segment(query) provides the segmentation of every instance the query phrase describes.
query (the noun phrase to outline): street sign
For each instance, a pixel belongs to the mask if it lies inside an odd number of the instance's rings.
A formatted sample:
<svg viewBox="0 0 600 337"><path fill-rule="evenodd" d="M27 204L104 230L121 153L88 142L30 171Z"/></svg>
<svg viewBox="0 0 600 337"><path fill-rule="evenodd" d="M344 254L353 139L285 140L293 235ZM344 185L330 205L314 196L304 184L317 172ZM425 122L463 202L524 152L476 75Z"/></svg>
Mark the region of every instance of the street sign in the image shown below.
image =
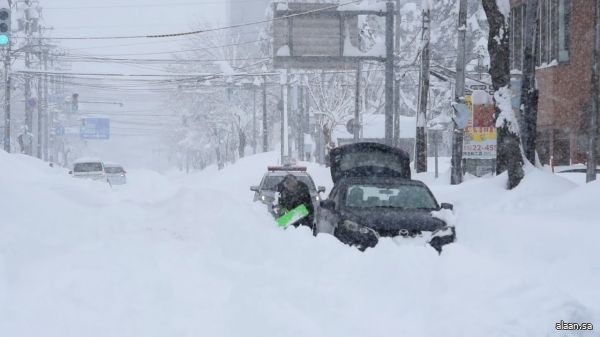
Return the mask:
<svg viewBox="0 0 600 337"><path fill-rule="evenodd" d="M470 89L475 90L485 90L489 87L487 85L483 84L480 84L476 85L469 85Z"/></svg>
<svg viewBox="0 0 600 337"><path fill-rule="evenodd" d="M458 129L463 129L467 126L470 115L469 109L468 108L466 104L454 102L452 104L455 113L453 119L456 124Z"/></svg>
<svg viewBox="0 0 600 337"><path fill-rule="evenodd" d="M88 140L105 140L109 139L110 133L110 119L106 118L83 118L80 130L80 138Z"/></svg>
<svg viewBox="0 0 600 337"><path fill-rule="evenodd" d="M273 40L273 55L275 68L322 69L355 67L359 60L383 61L386 56L385 44L383 40L377 41L371 50L363 52L359 48L359 38L358 15L372 15L385 16L386 7L378 3L370 6L362 6L358 8L340 7L333 3L303 3L297 2L285 3L274 3Z"/></svg>
<svg viewBox="0 0 600 337"><path fill-rule="evenodd" d="M360 128L360 125L357 125L354 118L351 118L346 124L346 129L348 133L353 134L354 134L355 129L356 127Z"/></svg>
<svg viewBox="0 0 600 337"><path fill-rule="evenodd" d="M37 106L37 99L33 97L32 97L28 99L26 103L28 109L35 109Z"/></svg>
<svg viewBox="0 0 600 337"><path fill-rule="evenodd" d="M65 127L62 125L59 124L55 126L55 135L58 136L64 136L65 134Z"/></svg>
<svg viewBox="0 0 600 337"><path fill-rule="evenodd" d="M471 96L467 96L466 100L469 116L467 125L464 130L463 149L463 159L496 159L497 139L495 124L493 118L494 106L490 98L488 102L482 101L480 96L476 98L474 103ZM485 92L479 92L486 94Z"/></svg>

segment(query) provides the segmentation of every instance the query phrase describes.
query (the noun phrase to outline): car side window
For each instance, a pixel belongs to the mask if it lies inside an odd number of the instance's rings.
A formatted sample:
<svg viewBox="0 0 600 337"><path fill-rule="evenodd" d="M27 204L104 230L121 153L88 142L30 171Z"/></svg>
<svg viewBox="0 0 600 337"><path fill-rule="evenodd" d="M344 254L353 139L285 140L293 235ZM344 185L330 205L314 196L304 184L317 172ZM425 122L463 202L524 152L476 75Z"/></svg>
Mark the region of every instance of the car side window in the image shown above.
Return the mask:
<svg viewBox="0 0 600 337"><path fill-rule="evenodd" d="M259 185L259 189L261 189L261 191L264 187L264 186L266 179L266 175L264 175L261 180L260 184Z"/></svg>

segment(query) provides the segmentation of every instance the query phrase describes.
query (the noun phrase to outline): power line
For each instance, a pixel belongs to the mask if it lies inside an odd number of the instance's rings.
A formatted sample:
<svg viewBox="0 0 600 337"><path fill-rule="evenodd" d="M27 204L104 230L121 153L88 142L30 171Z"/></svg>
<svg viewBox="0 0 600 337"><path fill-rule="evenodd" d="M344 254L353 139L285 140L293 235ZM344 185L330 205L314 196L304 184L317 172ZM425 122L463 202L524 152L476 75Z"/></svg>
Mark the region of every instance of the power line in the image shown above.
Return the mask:
<svg viewBox="0 0 600 337"><path fill-rule="evenodd" d="M213 4L223 4L223 1L197 1L193 2L166 3L159 3L141 4L135 5L131 4L127 5L121 5L83 6L61 7L44 7L44 10L74 10L97 9L127 8L154 7L169 7L192 6L201 6ZM261 3L265 1L249 0L230 0L229 3Z"/></svg>
<svg viewBox="0 0 600 337"><path fill-rule="evenodd" d="M129 39L152 38L152 39L159 38L167 38L185 36L196 35L204 33L230 29L238 28L272 22L282 20L299 16L306 15L337 8L356 3L362 2L364 0L353 0L350 1L325 7L321 8L283 16L270 19L261 20L253 22L233 25L208 29L174 33L159 34L139 35L108 36L98 36L76 37L50 37L45 39L64 40L110 40Z"/></svg>
<svg viewBox="0 0 600 337"><path fill-rule="evenodd" d="M118 56L125 56L148 55L160 55L180 53L187 52L201 51L214 49L221 48L238 46L250 44L267 41L267 39L257 39L259 40L254 40L227 44L208 47L179 50L162 52L142 53L130 53L114 54L110 54L98 55L101 56L113 57Z"/></svg>

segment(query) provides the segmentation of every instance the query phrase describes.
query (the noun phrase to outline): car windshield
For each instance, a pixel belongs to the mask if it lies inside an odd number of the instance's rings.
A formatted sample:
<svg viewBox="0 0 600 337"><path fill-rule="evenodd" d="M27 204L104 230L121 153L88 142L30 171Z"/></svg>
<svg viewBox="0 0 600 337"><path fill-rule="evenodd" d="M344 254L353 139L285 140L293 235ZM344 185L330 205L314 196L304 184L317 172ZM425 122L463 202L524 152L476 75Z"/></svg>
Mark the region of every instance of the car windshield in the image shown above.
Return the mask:
<svg viewBox="0 0 600 337"><path fill-rule="evenodd" d="M437 203L427 189L418 185L402 185L386 186L363 184L358 184L349 186L345 204L348 208L375 208L380 207L406 209L437 209Z"/></svg>
<svg viewBox="0 0 600 337"><path fill-rule="evenodd" d="M97 162L91 162L87 163L75 163L73 171L76 172L83 172L81 173L90 172L96 172L103 171L103 168L101 163Z"/></svg>
<svg viewBox="0 0 600 337"><path fill-rule="evenodd" d="M283 180L285 176L281 175L274 176L272 175L266 177L261 188L263 190L269 190L273 191L276 190L276 186ZM307 185L310 191L315 190L314 184L311 178L307 176L303 175L301 176L295 176L299 181Z"/></svg>
<svg viewBox="0 0 600 337"><path fill-rule="evenodd" d="M124 173L124 169L121 167L105 167L105 172L111 174Z"/></svg>

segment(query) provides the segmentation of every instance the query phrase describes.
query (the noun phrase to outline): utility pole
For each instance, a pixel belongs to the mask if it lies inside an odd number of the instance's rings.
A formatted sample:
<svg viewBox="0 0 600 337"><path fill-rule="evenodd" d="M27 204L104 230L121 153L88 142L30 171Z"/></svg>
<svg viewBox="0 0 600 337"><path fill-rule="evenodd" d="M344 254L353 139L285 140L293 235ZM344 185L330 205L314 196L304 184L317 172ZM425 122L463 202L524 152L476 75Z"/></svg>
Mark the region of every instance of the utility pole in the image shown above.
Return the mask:
<svg viewBox="0 0 600 337"><path fill-rule="evenodd" d="M44 120L44 145L43 152L44 160L47 161L49 160L49 135L53 127L53 118L50 113L50 109L48 107L48 74L46 73L48 69L48 50L45 50L43 54L43 68L45 72L43 76L44 80L43 93Z"/></svg>
<svg viewBox="0 0 600 337"><path fill-rule="evenodd" d="M11 97L11 86L12 86L10 73L11 69L11 49L10 47L11 43L10 41L5 51L4 66L5 97L4 102L5 121L4 122L4 150L9 153L11 152L11 107L10 103Z"/></svg>
<svg viewBox="0 0 600 337"><path fill-rule="evenodd" d="M288 70L284 69L281 74L280 83L282 86L282 98L283 102L281 124L281 165L287 164L289 160L288 133L288 107L289 99L288 101L289 87Z"/></svg>
<svg viewBox="0 0 600 337"><path fill-rule="evenodd" d="M393 136L393 144L396 148L400 146L400 81L397 77L399 73L396 73L395 83L394 104L394 113ZM400 50L400 42L401 20L400 7L401 9L401 0L396 0L396 10L395 33L395 56L397 60L399 60Z"/></svg>
<svg viewBox="0 0 600 337"><path fill-rule="evenodd" d="M600 88L599 90L600 65L600 4L595 0L594 35L594 47L592 60L591 89L591 99L590 114L588 151L587 158L587 163L586 182L591 182L595 180L597 175L596 171L597 165L596 150L597 152L598 122L599 102Z"/></svg>
<svg viewBox="0 0 600 337"><path fill-rule="evenodd" d="M535 87L535 51L534 47L536 32L536 25L538 9L538 0L527 0L526 9L523 55L524 53L523 65L521 95L522 99L522 115L523 125L521 128L521 140L526 159L535 165L535 147L537 128L537 117L538 91Z"/></svg>
<svg viewBox="0 0 600 337"><path fill-rule="evenodd" d="M11 32L12 12L12 0L7 0L6 2L8 6L0 9L0 45L2 49L5 49L4 66L5 101L4 102L5 117L4 126L4 150L9 153L11 152L11 117L10 108L11 86L10 65L11 67L11 52L12 36Z"/></svg>
<svg viewBox="0 0 600 337"><path fill-rule="evenodd" d="M386 49L385 72L385 141L387 145L392 146L393 144L393 131L394 109L394 19L395 15L394 10L394 4L391 0L386 3L386 34L385 39Z"/></svg>
<svg viewBox="0 0 600 337"><path fill-rule="evenodd" d="M263 147L263 152L268 152L268 131L267 108L267 84L266 75L263 75L262 78L263 81L262 86L262 119Z"/></svg>
<svg viewBox="0 0 600 337"><path fill-rule="evenodd" d="M360 119L360 87L362 67L360 61L358 61L357 64L356 76L355 97L355 108L354 117L353 134L353 138L354 142L359 142L360 136L360 130L361 126Z"/></svg>
<svg viewBox="0 0 600 337"><path fill-rule="evenodd" d="M455 90L455 95L454 99L456 103L464 104L465 80L465 60L466 28L467 6L467 0L459 0L458 32L457 53L456 69ZM453 126L451 168L451 184L456 185L461 183L463 179L462 161L463 153L463 142L464 130L458 127L454 121Z"/></svg>
<svg viewBox="0 0 600 337"><path fill-rule="evenodd" d="M257 154L257 135L256 114L256 87L253 87L253 91L252 89L253 95L253 125L252 138L253 154Z"/></svg>
<svg viewBox="0 0 600 337"><path fill-rule="evenodd" d="M305 130L307 133L311 133L310 126L310 97L308 85L308 79L305 74L304 81L305 85L305 89L303 97L304 103L305 118L304 122L307 129ZM315 145L313 142L312 145L311 150L314 151L316 157ZM306 161L306 159L310 160L311 159L311 155L309 153L309 158L305 158Z"/></svg>
<svg viewBox="0 0 600 337"><path fill-rule="evenodd" d="M42 159L43 157L43 143L45 131L44 122L45 118L44 114L45 114L42 103L43 99L43 88L42 77L43 77L40 73L37 77L37 131L36 133L37 137L36 152L37 158ZM38 37L38 69L42 70L43 59L44 57L42 47L42 31L39 26Z"/></svg>
<svg viewBox="0 0 600 337"><path fill-rule="evenodd" d="M25 105L25 135L24 139L25 153L28 155L33 155L33 148L34 144L32 136L33 130L33 108L31 102L31 74L25 74L25 85L24 89ZM25 14L25 29L26 41L24 49L25 59L25 66L28 71L31 67L30 52L31 41L33 32L32 27L32 20L30 11L32 10L30 0L25 0L26 7L24 12Z"/></svg>
<svg viewBox="0 0 600 337"><path fill-rule="evenodd" d="M300 81L298 85L298 107L299 111L298 118L298 143L297 147L298 151L298 159L303 161L305 160L304 156L305 152L304 140L305 130L304 125L305 127L305 117L306 112L304 106L304 87Z"/></svg>
<svg viewBox="0 0 600 337"><path fill-rule="evenodd" d="M415 163L416 173L427 172L427 140L425 130L429 88L430 49L430 8L427 7L422 9L422 32L421 43L422 47L421 54L421 62L419 82L418 107L416 129L415 154Z"/></svg>

